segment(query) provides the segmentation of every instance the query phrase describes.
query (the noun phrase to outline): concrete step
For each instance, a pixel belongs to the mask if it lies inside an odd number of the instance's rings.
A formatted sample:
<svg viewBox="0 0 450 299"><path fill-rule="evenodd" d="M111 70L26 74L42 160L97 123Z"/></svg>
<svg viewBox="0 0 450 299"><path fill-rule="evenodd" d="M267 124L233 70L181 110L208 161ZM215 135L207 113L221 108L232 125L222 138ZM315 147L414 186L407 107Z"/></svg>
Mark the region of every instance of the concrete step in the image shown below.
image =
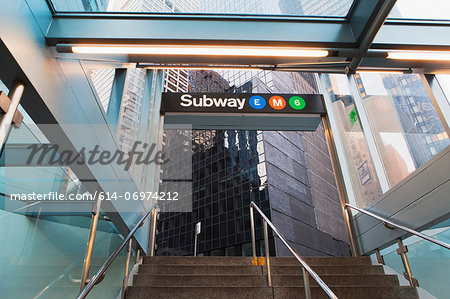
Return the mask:
<svg viewBox="0 0 450 299"><path fill-rule="evenodd" d="M234 274L222 275L181 274L165 275L167 274L147 275L140 274L133 277L133 286L153 286L157 287L172 286L213 286L217 287L222 286L267 286L267 276L262 274L258 275L232 275ZM321 277L327 285L332 286L398 286L398 279L396 275L354 275L346 274L344 275L321 275ZM303 279L301 275L272 275L272 282L273 286L294 287L303 286ZM318 285L314 279L310 278L310 282L313 287Z"/></svg>
<svg viewBox="0 0 450 299"><path fill-rule="evenodd" d="M415 289L411 287L391 286L372 286L370 287L343 286L339 287L330 287L339 299L412 299L419 298ZM304 287L273 287L274 299L296 299L305 298ZM315 299L327 299L329 298L320 287L311 287L311 296Z"/></svg>
<svg viewBox="0 0 450 299"><path fill-rule="evenodd" d="M170 257L158 256L154 257L147 256L143 257L143 264L170 264L174 265L178 264L185 265L191 264L214 265L251 265L253 258L251 257ZM308 265L371 265L371 261L369 257L308 257L304 259ZM271 257L270 261L272 265L298 265L299 263L294 257Z"/></svg>
<svg viewBox="0 0 450 299"><path fill-rule="evenodd" d="M307 264L311 266L318 265L372 265L370 257L305 257L304 259ZM293 257L271 257L270 260L271 265L300 265L297 259Z"/></svg>
<svg viewBox="0 0 450 299"><path fill-rule="evenodd" d="M252 265L252 257L190 257L173 257L157 256L153 257L147 256L143 256L143 264L160 265L168 265L166 264L175 265L190 265L194 264L207 265Z"/></svg>
<svg viewBox="0 0 450 299"><path fill-rule="evenodd" d="M342 274L338 275L324 274L319 276L327 285L332 286L399 286L398 277L395 275L364 275ZM303 286L303 275L272 275L272 285L280 287L291 287ZM318 286L317 282L312 278L310 276L310 284L313 286Z"/></svg>
<svg viewBox="0 0 450 299"><path fill-rule="evenodd" d="M153 298L162 299L160 298L169 299L193 299L191 298L199 299L222 298L226 299L233 298L260 299L273 299L272 288L268 287L188 287L156 287L133 286L128 287L126 295L127 299L140 299L144 298L149 299Z"/></svg>
<svg viewBox="0 0 450 299"><path fill-rule="evenodd" d="M363 274L367 275L384 274L383 267L378 265L373 266L365 265L337 265L327 266L321 265L323 266L310 266L318 275L329 274L335 274L333 275L342 274ZM282 265L271 265L271 274L302 274L302 266ZM266 268L263 266L263 272L266 273Z"/></svg>
<svg viewBox="0 0 450 299"><path fill-rule="evenodd" d="M138 275L143 274L253 274L255 275L263 273L261 266L234 265L170 265L155 265L141 264L138 269Z"/></svg>
<svg viewBox="0 0 450 299"><path fill-rule="evenodd" d="M267 277L261 274L257 275L249 274L241 275L243 274L234 274L220 275L211 274L207 275L197 274L165 275L158 274L156 275L144 275L138 274L133 279L133 286L147 286L160 287L177 286L175 287L184 286L211 286L218 287L222 286L243 287L263 287L267 286Z"/></svg>

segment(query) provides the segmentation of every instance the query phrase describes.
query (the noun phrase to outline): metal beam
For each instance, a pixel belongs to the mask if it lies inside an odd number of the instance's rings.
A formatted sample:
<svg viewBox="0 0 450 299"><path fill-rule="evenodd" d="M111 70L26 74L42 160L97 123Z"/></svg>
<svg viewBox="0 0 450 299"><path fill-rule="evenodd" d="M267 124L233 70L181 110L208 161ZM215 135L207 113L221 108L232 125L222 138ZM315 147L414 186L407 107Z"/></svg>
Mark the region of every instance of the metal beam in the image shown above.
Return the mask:
<svg viewBox="0 0 450 299"><path fill-rule="evenodd" d="M113 129L114 132L116 132L119 118L122 99L124 95L125 85L127 73L127 69L118 68L116 69L110 96L110 99L107 110L107 115L108 122Z"/></svg>
<svg viewBox="0 0 450 299"><path fill-rule="evenodd" d="M450 22L414 21L385 20L395 2L394 0L382 0L378 1L360 0L355 5L348 19L299 17L292 18L282 17L258 17L244 18L240 16L194 16L111 14L88 15L84 14L57 14L47 32L46 42L50 47L60 43L75 44L79 43L142 44L198 44L231 45L320 47L331 50L333 57L315 59L301 59L245 58L245 64L265 63L271 65L296 65L291 70L300 71L331 72L343 72L348 63L332 65L324 69L313 67L314 63L320 64L341 62L349 57L353 58L349 70L354 71L360 65L365 68L375 68L387 70L397 69L402 71L433 72L439 70L450 70L450 63L427 61L407 61L384 59L386 51L393 49L412 50L416 49L431 50L450 50ZM215 64L243 64L243 58L203 57L182 57L123 55L102 55L105 64L112 58L118 61L127 62L177 63L190 64L202 63ZM88 59L94 56L76 54L81 59ZM70 57L75 54L59 54L64 57ZM380 53L373 50L385 50Z"/></svg>
<svg viewBox="0 0 450 299"><path fill-rule="evenodd" d="M211 18L193 16L180 18L168 17L138 17L134 15L111 14L92 17L81 14L73 16L55 16L46 36L47 45L54 46L59 43L131 43L148 44L155 43L178 44L205 44L260 45L317 47L336 48L352 48L356 45L353 33L346 19L282 18L253 18L209 17Z"/></svg>
<svg viewBox="0 0 450 299"><path fill-rule="evenodd" d="M358 48L360 46L363 39L367 34L370 28L373 24L375 18L380 9L382 4L386 0L356 0L348 16L348 20L355 38L356 44Z"/></svg>
<svg viewBox="0 0 450 299"><path fill-rule="evenodd" d="M371 49L383 49L388 50L392 49L421 50L439 50L450 51L450 21L441 21L437 22L429 21L400 21L388 20L382 27L379 33L376 37L372 45Z"/></svg>
<svg viewBox="0 0 450 299"><path fill-rule="evenodd" d="M352 29L358 33L357 39L357 43L358 49L360 54L352 59L351 63L346 69L346 74L353 74L356 70L365 56L366 56L367 52L379 31L383 25L396 2L396 0L379 0L377 4L373 10L366 11L365 17L370 13L368 20L364 27L358 26L356 29L354 25ZM356 12L352 16L350 20L350 24L354 24L358 21L360 21L356 13L359 12L358 7L362 4L368 4L369 0L366 0L357 2L359 4L356 8Z"/></svg>

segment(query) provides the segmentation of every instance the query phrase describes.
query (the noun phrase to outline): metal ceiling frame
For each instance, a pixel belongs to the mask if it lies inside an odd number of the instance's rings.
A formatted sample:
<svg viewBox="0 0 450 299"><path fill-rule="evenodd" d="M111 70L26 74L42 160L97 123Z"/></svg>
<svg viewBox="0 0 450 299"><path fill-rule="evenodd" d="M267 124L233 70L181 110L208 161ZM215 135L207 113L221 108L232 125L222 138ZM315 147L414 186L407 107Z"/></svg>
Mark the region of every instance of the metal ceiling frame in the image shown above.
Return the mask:
<svg viewBox="0 0 450 299"><path fill-rule="evenodd" d="M185 57L164 55L148 56L138 56L134 55L113 57L119 62L166 64L170 65L223 64L247 65L266 64L272 70L353 73L358 70L397 70L405 72L431 73L450 72L450 62L395 60L385 58L388 50L437 50L450 51L450 21L386 20L397 0L355 0L346 18L319 17L277 16L197 14L135 13L64 13L55 11L50 0L46 0L53 11L53 19L46 34L47 45L52 47L61 44L189 44L214 45L289 46L321 48L329 50L331 56L324 59L258 59L248 62L249 58L236 57L229 59L206 57ZM76 54L60 54L58 55L87 59L93 56L83 56ZM344 62L338 65L337 61Z"/></svg>

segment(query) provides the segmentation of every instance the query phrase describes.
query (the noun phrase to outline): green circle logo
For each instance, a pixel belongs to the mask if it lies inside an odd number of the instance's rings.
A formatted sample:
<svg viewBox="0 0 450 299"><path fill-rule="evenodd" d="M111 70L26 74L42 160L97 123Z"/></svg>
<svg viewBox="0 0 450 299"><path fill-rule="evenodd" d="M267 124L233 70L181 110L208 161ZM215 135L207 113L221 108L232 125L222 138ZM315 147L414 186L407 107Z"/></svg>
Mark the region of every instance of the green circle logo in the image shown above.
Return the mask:
<svg viewBox="0 0 450 299"><path fill-rule="evenodd" d="M290 97L289 104L293 109L297 110L301 110L305 108L306 104L305 100L301 97L297 96Z"/></svg>

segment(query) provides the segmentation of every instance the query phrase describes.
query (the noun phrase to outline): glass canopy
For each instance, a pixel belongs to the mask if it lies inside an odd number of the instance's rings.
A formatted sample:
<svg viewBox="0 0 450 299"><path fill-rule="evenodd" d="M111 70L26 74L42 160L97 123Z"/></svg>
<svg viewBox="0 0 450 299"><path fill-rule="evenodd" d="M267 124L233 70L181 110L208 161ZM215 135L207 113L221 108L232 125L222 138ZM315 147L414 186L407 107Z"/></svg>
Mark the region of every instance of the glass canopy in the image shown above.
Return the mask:
<svg viewBox="0 0 450 299"><path fill-rule="evenodd" d="M389 18L412 19L435 20L450 20L450 0L429 0L425 2L422 0L397 0L397 2L390 14Z"/></svg>
<svg viewBox="0 0 450 299"><path fill-rule="evenodd" d="M113 12L136 13L164 13L223 14L258 15L275 15L308 16L345 17L348 13L354 1L355 0L51 0L55 10L58 12Z"/></svg>

